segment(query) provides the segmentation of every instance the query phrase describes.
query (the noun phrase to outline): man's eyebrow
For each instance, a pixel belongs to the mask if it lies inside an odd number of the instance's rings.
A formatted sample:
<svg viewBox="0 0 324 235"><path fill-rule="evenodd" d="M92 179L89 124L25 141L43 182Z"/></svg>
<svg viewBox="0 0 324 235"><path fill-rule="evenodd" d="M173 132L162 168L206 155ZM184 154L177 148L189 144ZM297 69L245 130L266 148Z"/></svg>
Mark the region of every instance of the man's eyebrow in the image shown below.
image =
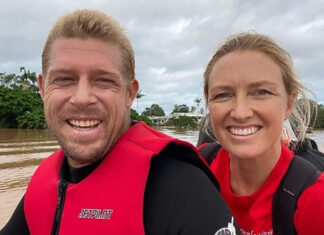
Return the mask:
<svg viewBox="0 0 324 235"><path fill-rule="evenodd" d="M72 70L68 69L53 69L55 70L50 70L48 73L48 77L50 77L56 74L69 74L73 73Z"/></svg>
<svg viewBox="0 0 324 235"><path fill-rule="evenodd" d="M73 69L63 68L59 69L54 69L50 71L49 71L48 75L49 77L53 76L57 74L72 74L74 73ZM99 75L103 75L116 76L116 77L120 76L119 73L115 72L116 71L111 71L103 69L97 69L93 71L92 70L91 74Z"/></svg>
<svg viewBox="0 0 324 235"><path fill-rule="evenodd" d="M93 74L104 75L116 76L120 76L121 75L117 72L103 69L97 69L92 72Z"/></svg>

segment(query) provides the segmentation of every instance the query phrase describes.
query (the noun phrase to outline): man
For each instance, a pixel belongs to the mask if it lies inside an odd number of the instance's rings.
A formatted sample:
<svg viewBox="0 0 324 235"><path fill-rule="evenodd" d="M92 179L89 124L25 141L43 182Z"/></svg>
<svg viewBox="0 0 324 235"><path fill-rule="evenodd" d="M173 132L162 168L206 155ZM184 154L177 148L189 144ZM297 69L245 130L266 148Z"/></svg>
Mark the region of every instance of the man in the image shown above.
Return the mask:
<svg viewBox="0 0 324 235"><path fill-rule="evenodd" d="M129 41L118 24L106 15L97 11L81 10L64 16L55 24L48 37L42 55L42 74L37 78L44 105L44 112L48 126L62 148L43 161L32 177L24 197L1 234L155 234L236 234L232 215L218 194L216 182L205 164L201 161L196 152L190 145L167 136L141 123L131 122L129 111L139 86L134 74L135 66L133 50Z"/></svg>

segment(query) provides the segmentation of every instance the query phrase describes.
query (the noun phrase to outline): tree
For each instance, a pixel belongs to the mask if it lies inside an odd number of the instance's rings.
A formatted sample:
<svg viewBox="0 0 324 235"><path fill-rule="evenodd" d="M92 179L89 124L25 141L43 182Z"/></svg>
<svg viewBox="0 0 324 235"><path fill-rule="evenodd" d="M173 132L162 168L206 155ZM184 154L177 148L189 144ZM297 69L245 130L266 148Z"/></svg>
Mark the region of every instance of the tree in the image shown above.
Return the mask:
<svg viewBox="0 0 324 235"><path fill-rule="evenodd" d="M142 95L141 90L139 90L136 95L137 106L137 110L136 110L138 114L138 99L142 98L142 97L146 95L144 94L143 93Z"/></svg>
<svg viewBox="0 0 324 235"><path fill-rule="evenodd" d="M166 125L171 126L181 127L188 128L197 128L198 126L197 118L196 117L182 116L177 117L179 118L172 117L174 118L170 118L167 122Z"/></svg>
<svg viewBox="0 0 324 235"><path fill-rule="evenodd" d="M200 98L195 98L194 101L196 104L196 112L198 112L200 103L201 103L202 99Z"/></svg>
<svg viewBox="0 0 324 235"><path fill-rule="evenodd" d="M143 116L165 116L165 113L163 109L157 104L153 104L149 107L146 107L144 111L142 113Z"/></svg>
<svg viewBox="0 0 324 235"><path fill-rule="evenodd" d="M19 88L23 90L27 90L33 93L38 93L39 90L37 84L37 77L35 72L31 72L23 67L20 67L20 72L23 74L19 75L13 74L0 73L0 84L4 85L4 86L12 89Z"/></svg>
<svg viewBox="0 0 324 235"><path fill-rule="evenodd" d="M147 124L150 125L152 125L152 121L147 117L142 115L140 115L133 109L130 110L130 115L132 120L143 121Z"/></svg>
<svg viewBox="0 0 324 235"><path fill-rule="evenodd" d="M43 103L41 98L36 84L37 78L36 73L26 70L23 66L20 69L21 75L12 74L0 73L0 127L21 128L46 128L45 120L43 112Z"/></svg>
<svg viewBox="0 0 324 235"><path fill-rule="evenodd" d="M192 113L194 113L196 111L196 107L195 106L191 106L190 111Z"/></svg>
<svg viewBox="0 0 324 235"><path fill-rule="evenodd" d="M315 125L314 126L314 128L321 129L323 129L324 127L324 105L322 104L318 104L314 103L317 105L317 115L315 118L315 113L313 113L312 118L311 124ZM312 101L312 105L314 105L313 102L315 101Z"/></svg>
<svg viewBox="0 0 324 235"><path fill-rule="evenodd" d="M4 85L0 85L0 126L3 127L18 128L16 127L27 128L45 128L45 120L43 114L43 103L39 93L33 93L28 90L24 90L18 87L12 88L5 87Z"/></svg>
<svg viewBox="0 0 324 235"><path fill-rule="evenodd" d="M183 104L179 105L174 105L174 110L173 108L172 114L177 113L188 113L189 111L189 107L187 105Z"/></svg>

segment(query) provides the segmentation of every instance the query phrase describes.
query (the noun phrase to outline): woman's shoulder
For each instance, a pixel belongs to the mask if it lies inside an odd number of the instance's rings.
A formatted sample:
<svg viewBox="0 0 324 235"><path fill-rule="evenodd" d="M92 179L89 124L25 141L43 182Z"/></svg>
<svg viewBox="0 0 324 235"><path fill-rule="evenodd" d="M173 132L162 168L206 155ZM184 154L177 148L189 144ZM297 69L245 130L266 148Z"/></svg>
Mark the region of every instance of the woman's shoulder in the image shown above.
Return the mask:
<svg viewBox="0 0 324 235"><path fill-rule="evenodd" d="M312 197L316 197L316 195L317 195L321 196L321 200L323 200L324 192L324 173L323 171L313 185L309 186L310 187L305 190L305 194Z"/></svg>
<svg viewBox="0 0 324 235"><path fill-rule="evenodd" d="M297 202L297 207L296 211L294 215L294 221L296 229L298 234L324 234L324 226L322 225L324 213L324 205L323 201L324 195L324 173L321 173L318 179L302 193Z"/></svg>

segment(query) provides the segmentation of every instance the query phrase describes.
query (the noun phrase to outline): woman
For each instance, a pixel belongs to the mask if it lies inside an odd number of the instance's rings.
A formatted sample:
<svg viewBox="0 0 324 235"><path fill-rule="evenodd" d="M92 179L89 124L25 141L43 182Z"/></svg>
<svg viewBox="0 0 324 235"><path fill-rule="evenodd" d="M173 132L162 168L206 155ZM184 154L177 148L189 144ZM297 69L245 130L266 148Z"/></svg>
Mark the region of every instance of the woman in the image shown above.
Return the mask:
<svg viewBox="0 0 324 235"><path fill-rule="evenodd" d="M284 121L293 115L302 131L299 136L300 140L305 137L305 126L307 126L310 115L310 107L305 95L305 87L297 80L289 54L267 36L255 33L244 33L230 37L216 52L208 64L204 76L204 92L207 106L210 113L206 125L210 121L216 138L222 147L210 167L220 184L221 193L232 210L243 234L280 234L273 230L272 203L274 195L294 157L294 153L280 143ZM297 208L294 212L293 217L294 229L297 234L324 234L324 227L322 223L324 216L324 174L321 174L314 183L303 191L297 202ZM295 106L298 97L298 108Z"/></svg>

